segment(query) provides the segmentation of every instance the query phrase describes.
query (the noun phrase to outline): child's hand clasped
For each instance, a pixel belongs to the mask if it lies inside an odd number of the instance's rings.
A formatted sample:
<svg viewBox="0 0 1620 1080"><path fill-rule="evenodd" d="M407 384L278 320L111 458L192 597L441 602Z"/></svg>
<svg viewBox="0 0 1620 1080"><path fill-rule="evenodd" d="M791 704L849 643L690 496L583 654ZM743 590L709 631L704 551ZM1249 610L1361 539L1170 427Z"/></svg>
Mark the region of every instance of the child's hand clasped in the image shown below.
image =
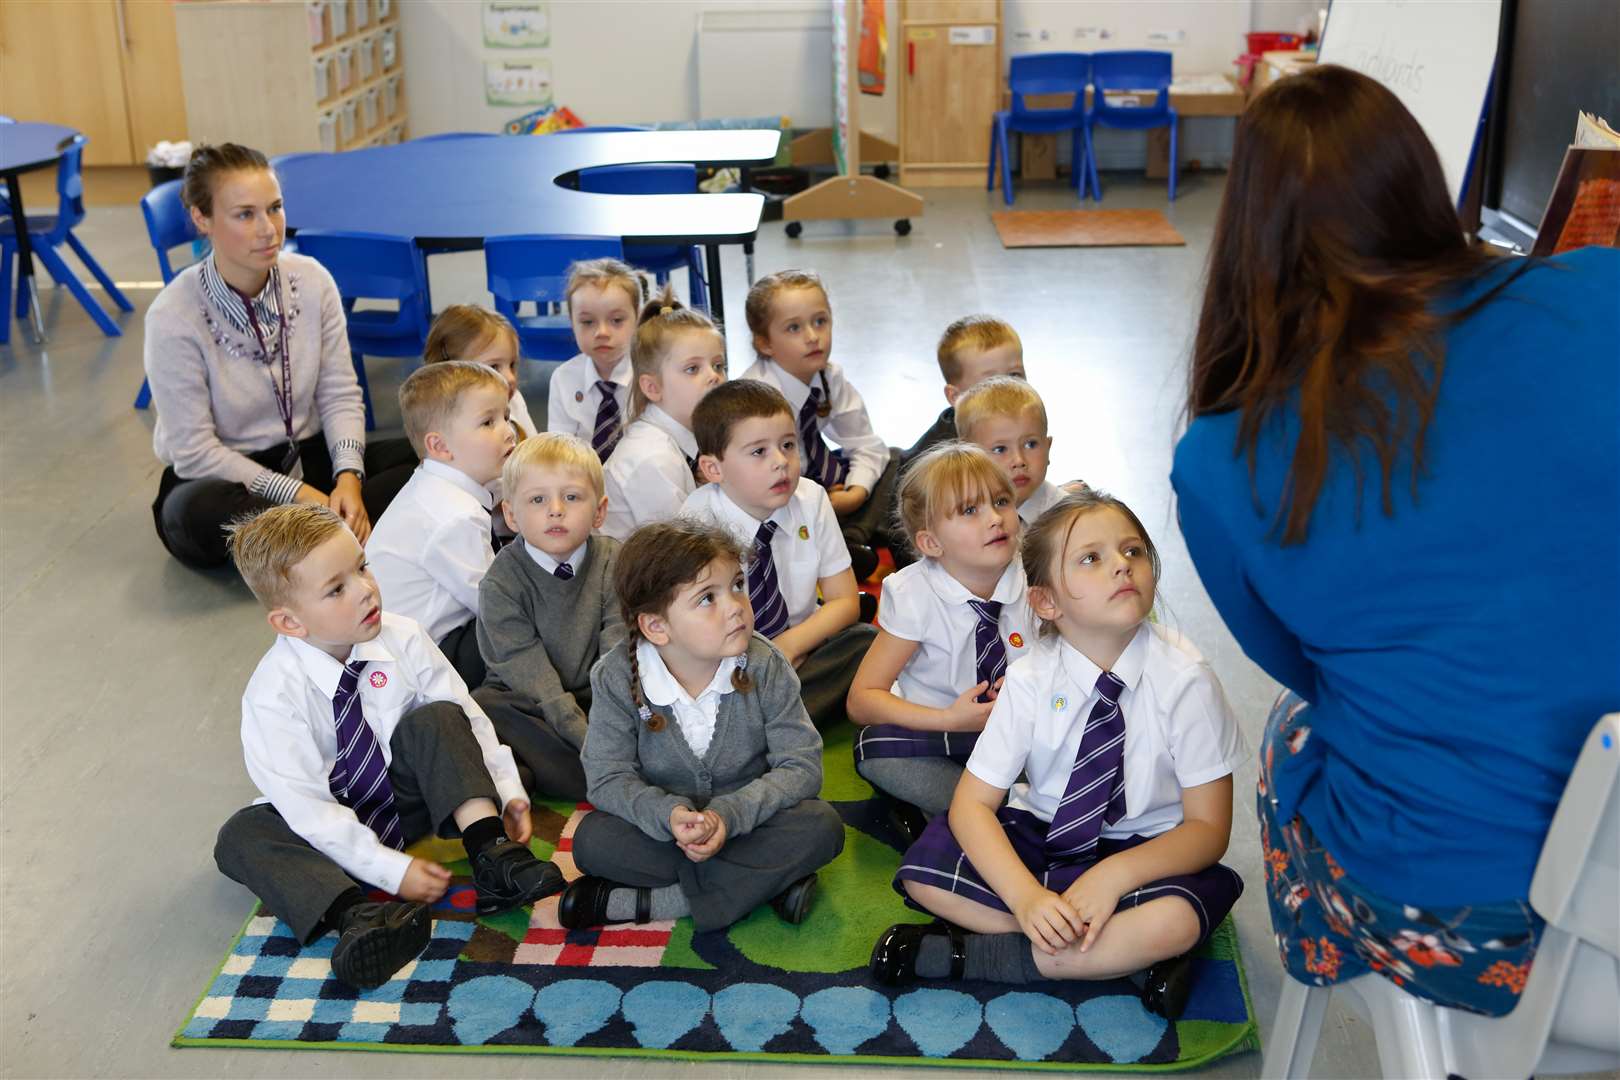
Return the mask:
<svg viewBox="0 0 1620 1080"><path fill-rule="evenodd" d="M1075 941L1084 930L1083 920L1065 898L1047 889L1041 888L1031 893L1013 912L1022 930L1035 946L1044 952L1054 955Z"/></svg>
<svg viewBox="0 0 1620 1080"><path fill-rule="evenodd" d="M991 686L983 680L965 691L944 711L948 719L950 731L983 731L993 707L994 701L1004 681L1004 677ZM986 697L985 701L977 700L982 696Z"/></svg>
<svg viewBox="0 0 1620 1080"><path fill-rule="evenodd" d="M451 872L443 865L417 857L413 857L400 884L397 895L402 899L415 902L432 903L442 898L446 892L451 880Z"/></svg>
<svg viewBox="0 0 1620 1080"><path fill-rule="evenodd" d="M705 810L703 816L707 829L707 835L697 842L678 844L691 861L700 862L709 858L719 851L724 844L727 837L727 831L723 819L713 811Z"/></svg>
<svg viewBox="0 0 1620 1080"><path fill-rule="evenodd" d="M677 845L685 849L688 845L706 840L712 830L705 814L685 806L677 806L670 814L669 823L672 835Z"/></svg>
<svg viewBox="0 0 1620 1080"><path fill-rule="evenodd" d="M1120 894L1118 890L1112 887L1095 867L1074 881L1063 893L1063 898L1087 926L1080 947L1081 952L1087 951L1094 944L1102 929L1116 909Z"/></svg>

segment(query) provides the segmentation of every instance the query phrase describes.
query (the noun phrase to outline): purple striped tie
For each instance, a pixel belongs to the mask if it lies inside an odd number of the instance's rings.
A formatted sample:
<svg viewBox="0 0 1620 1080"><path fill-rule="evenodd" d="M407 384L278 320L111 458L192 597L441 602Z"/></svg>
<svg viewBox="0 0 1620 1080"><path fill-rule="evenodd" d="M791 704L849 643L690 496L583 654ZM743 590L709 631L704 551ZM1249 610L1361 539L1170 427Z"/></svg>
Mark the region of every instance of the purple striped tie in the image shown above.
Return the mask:
<svg viewBox="0 0 1620 1080"><path fill-rule="evenodd" d="M621 433L621 412L616 396L616 384L607 380L599 380L594 384L602 397L596 416L592 439L592 447L603 462L609 458L617 444Z"/></svg>
<svg viewBox="0 0 1620 1080"><path fill-rule="evenodd" d="M821 389L813 386L801 409L798 422L801 444L807 466L804 473L827 489L845 482L849 469L848 461L841 455L832 451L825 442L819 428L817 410L821 397Z"/></svg>
<svg viewBox="0 0 1620 1080"><path fill-rule="evenodd" d="M754 555L748 570L749 599L754 613L755 630L767 638L773 638L788 627L788 612L780 588L772 554L772 540L779 527L774 521L766 521L758 528Z"/></svg>
<svg viewBox="0 0 1620 1080"><path fill-rule="evenodd" d="M566 562L560 562L553 572L555 577L562 580L567 580L571 579L576 575L570 563Z"/></svg>
<svg viewBox="0 0 1620 1080"><path fill-rule="evenodd" d="M984 682L988 684L986 695L981 695L979 701L989 700L987 694L1005 673L1007 665L1006 649L1000 634L999 617L1003 605L1000 602L972 599L967 602L977 616L975 631L976 662L975 667L976 682Z"/></svg>
<svg viewBox="0 0 1620 1080"><path fill-rule="evenodd" d="M346 664L333 701L338 753L329 781L330 790L340 803L352 809L360 822L372 830L384 844L401 850L405 846L400 819L396 809L386 761L375 735L365 720L358 690L358 679L366 665L366 661L354 660Z"/></svg>
<svg viewBox="0 0 1620 1080"><path fill-rule="evenodd" d="M1118 701L1125 684L1111 672L1104 671L1094 686L1100 698L1088 719L1064 794L1045 837L1045 849L1049 860L1070 861L1095 849L1103 827L1123 818L1125 810L1123 754L1126 727Z"/></svg>

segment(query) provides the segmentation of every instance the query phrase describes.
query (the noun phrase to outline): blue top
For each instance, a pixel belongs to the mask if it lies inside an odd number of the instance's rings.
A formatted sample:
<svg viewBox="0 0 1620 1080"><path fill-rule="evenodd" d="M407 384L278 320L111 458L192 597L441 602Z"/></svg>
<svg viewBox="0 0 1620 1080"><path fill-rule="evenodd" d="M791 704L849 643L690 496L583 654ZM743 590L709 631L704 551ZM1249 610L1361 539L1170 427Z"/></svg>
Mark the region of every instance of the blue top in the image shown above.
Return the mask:
<svg viewBox="0 0 1620 1080"><path fill-rule="evenodd" d="M1261 434L1253 487L1245 455L1234 456L1239 414L1208 415L1193 422L1176 449L1173 474L1182 531L1205 587L1240 645L1269 674L1313 704L1308 742L1273 769L1282 821L1298 812L1354 879L1390 899L1426 907L1525 899L1542 843L1583 739L1602 714L1620 708L1620 538L1620 251L1591 247L1528 270L1490 305L1448 332L1445 372L1426 445L1427 469L1413 502L1410 455L1398 459L1392 476L1393 518L1382 514L1377 461L1367 452L1361 498L1343 452L1332 461L1304 543L1281 547L1270 527L1299 426L1291 409ZM1505 262L1465 294L1475 297L1514 264Z"/></svg>

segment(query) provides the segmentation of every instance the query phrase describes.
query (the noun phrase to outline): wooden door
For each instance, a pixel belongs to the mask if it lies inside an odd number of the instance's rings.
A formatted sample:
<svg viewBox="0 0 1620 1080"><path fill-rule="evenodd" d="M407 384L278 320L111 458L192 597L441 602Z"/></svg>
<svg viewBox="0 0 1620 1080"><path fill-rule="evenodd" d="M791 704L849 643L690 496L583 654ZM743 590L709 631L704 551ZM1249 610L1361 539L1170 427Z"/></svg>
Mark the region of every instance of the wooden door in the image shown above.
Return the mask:
<svg viewBox="0 0 1620 1080"><path fill-rule="evenodd" d="M937 184L982 183L982 172L987 166L990 125L996 105L1001 49L998 27L994 23L982 28L990 31L991 44L952 44L951 25L904 26L904 92L901 121L902 183Z"/></svg>
<svg viewBox="0 0 1620 1080"><path fill-rule="evenodd" d="M125 46L123 67L132 149L139 160L159 140L179 141L187 138L187 114L180 73L180 60L172 0L114 0L123 7Z"/></svg>
<svg viewBox="0 0 1620 1080"><path fill-rule="evenodd" d="M91 165L131 164L137 159L131 142L121 62L121 44L115 0L0 0L0 112L17 120L50 122L72 126L89 138L82 161Z"/></svg>

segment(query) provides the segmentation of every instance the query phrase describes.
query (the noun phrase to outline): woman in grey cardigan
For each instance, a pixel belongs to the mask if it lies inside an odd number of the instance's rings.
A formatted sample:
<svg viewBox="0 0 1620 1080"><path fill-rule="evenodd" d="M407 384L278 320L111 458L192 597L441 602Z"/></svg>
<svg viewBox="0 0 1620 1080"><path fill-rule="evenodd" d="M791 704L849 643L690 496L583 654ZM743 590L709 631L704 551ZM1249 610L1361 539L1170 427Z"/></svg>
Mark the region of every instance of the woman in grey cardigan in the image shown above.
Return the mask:
<svg viewBox="0 0 1620 1080"><path fill-rule="evenodd" d="M755 633L740 551L729 535L711 525L680 518L639 528L623 545L615 570L615 585L629 636L601 659L592 673L592 705L582 758L594 811L580 822L573 839L573 858L586 875L571 884L560 901L559 920L568 928L691 917L698 931L723 929L768 899L781 919L797 924L807 916L816 883L815 871L841 852L845 835L837 811L820 799L822 743L805 710L792 666L767 640Z"/></svg>
<svg viewBox="0 0 1620 1080"><path fill-rule="evenodd" d="M379 489L367 490L362 481L387 469L416 464L406 440L386 440L367 449L362 395L350 360L343 303L330 274L312 259L282 251L285 228L279 185L263 153L230 143L194 149L183 183L183 196L196 228L212 242L212 254L178 274L154 301L145 318L144 360L157 420L153 448L166 467L153 508L159 537L173 556L194 567L224 566L227 556L222 526L234 518L280 503L305 502L329 505L363 542L382 508Z"/></svg>

